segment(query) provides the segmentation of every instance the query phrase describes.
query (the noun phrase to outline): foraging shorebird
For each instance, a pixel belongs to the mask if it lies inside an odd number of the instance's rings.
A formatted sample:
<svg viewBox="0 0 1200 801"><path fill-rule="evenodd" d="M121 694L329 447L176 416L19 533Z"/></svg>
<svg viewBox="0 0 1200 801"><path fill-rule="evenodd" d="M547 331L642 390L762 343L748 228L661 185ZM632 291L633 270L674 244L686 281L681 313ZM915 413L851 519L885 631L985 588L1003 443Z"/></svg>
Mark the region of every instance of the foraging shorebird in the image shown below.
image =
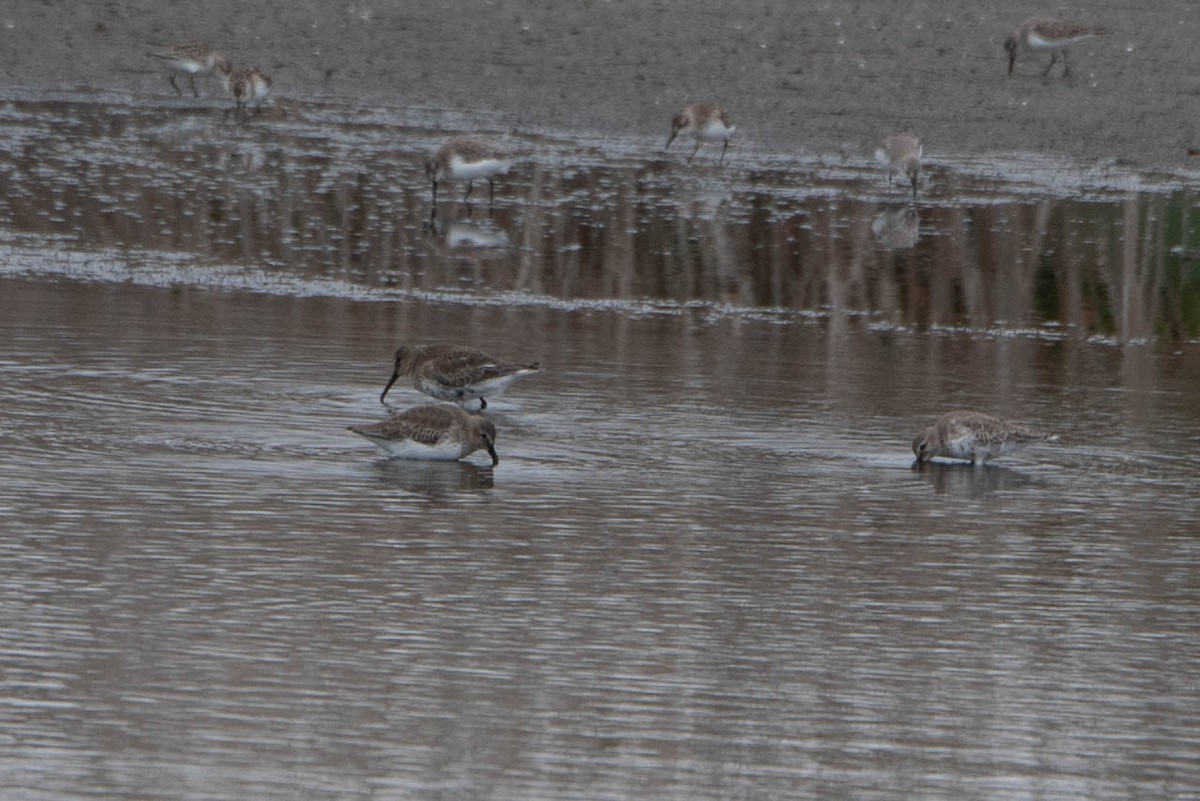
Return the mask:
<svg viewBox="0 0 1200 801"><path fill-rule="evenodd" d="M1003 46L1009 55L1008 73L1012 75L1019 50L1036 51L1050 51L1051 60L1041 75L1047 75L1056 62L1060 53L1063 61L1063 76L1069 76L1070 70L1067 54L1067 47L1075 42L1107 33L1103 28L1078 25L1051 18L1033 17L1026 20L1016 33L1006 38Z"/></svg>
<svg viewBox="0 0 1200 801"><path fill-rule="evenodd" d="M214 70L226 63L223 55L213 50L206 44L194 42L167 47L149 54L153 57L163 60L171 71L169 80L177 95L181 96L182 92L176 82L176 74L187 75L194 97L199 97L194 77L212 74Z"/></svg>
<svg viewBox="0 0 1200 801"><path fill-rule="evenodd" d="M432 182L432 199L436 205L438 185L442 181L467 181L467 190L463 197L464 202L471 196L474 181L486 179L489 185L489 202L494 202L494 177L508 173L513 161L503 152L486 143L472 139L457 137L442 145L426 165L426 171Z"/></svg>
<svg viewBox="0 0 1200 801"><path fill-rule="evenodd" d="M729 115L719 105L711 103L691 103L686 106L673 118L671 134L664 148L666 151L678 136L691 136L695 141L695 146L687 160L689 164L704 142L724 141L718 164L721 165L731 137L736 128L731 122Z"/></svg>
<svg viewBox="0 0 1200 801"><path fill-rule="evenodd" d="M983 463L992 458L1006 455L1028 443L1057 440L1057 436L1010 423L988 414L966 410L946 412L931 426L919 433L913 442L913 453L919 463L924 463L937 456L969 461L973 464Z"/></svg>
<svg viewBox="0 0 1200 801"><path fill-rule="evenodd" d="M514 364L503 362L475 349L450 345L430 345L426 346L402 346L396 350L394 361L394 371L380 397L382 403L392 385L402 376L412 377L417 390L438 399L462 404L473 399L480 399L480 409L487 407L486 397L500 395L516 379L540 371L538 364Z"/></svg>
<svg viewBox="0 0 1200 801"><path fill-rule="evenodd" d="M909 181L915 198L921 167L921 159L923 148L917 138L907 133L890 136L884 139L880 148L876 150L876 157L879 162L886 166L890 185L894 175L904 174Z"/></svg>
<svg viewBox="0 0 1200 801"><path fill-rule="evenodd" d="M273 83L272 79L256 67L233 68L226 63L219 66L220 77L225 88L235 101L234 113L237 118L245 119L247 106L252 102L256 102L256 111L261 111L261 102L269 93Z"/></svg>
<svg viewBox="0 0 1200 801"><path fill-rule="evenodd" d="M393 457L402 459L451 461L462 459L478 450L485 449L491 457L493 467L498 464L499 458L495 450L496 430L493 422L479 415L468 413L460 407L448 404L429 404L411 408L379 423L348 426L349 430L366 438Z"/></svg>

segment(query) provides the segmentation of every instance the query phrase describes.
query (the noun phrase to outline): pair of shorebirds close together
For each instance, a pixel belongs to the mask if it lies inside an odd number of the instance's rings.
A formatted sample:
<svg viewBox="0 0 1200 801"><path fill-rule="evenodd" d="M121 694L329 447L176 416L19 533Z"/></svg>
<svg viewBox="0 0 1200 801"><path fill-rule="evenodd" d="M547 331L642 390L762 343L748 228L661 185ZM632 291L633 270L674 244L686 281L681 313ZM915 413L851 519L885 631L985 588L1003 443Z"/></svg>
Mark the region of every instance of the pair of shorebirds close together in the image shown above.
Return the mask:
<svg viewBox="0 0 1200 801"><path fill-rule="evenodd" d="M538 363L515 364L497 360L475 349L451 345L427 345L423 346L402 346L395 352L393 373L380 396L381 403L385 402L388 392L401 377L411 378L416 390L446 403L421 405L406 410L378 423L350 426L349 430L364 436L393 457L423 460L459 460L478 450L486 450L491 458L493 467L500 462L495 447L497 433L494 424L480 413L470 413L463 406L478 399L480 412L487 408L486 398L500 395L518 378L540 372Z"/></svg>
<svg viewBox="0 0 1200 801"><path fill-rule="evenodd" d="M171 72L169 80L177 95L182 95L182 91L176 82L177 75L187 76L194 97L200 96L195 83L195 77L216 74L235 103L234 113L238 117L244 119L250 103L255 103L261 110L261 102L269 94L273 81L257 67L235 67L219 52L202 43L187 43L157 50L149 55L164 61Z"/></svg>
<svg viewBox="0 0 1200 801"><path fill-rule="evenodd" d="M422 405L411 408L378 423L349 426L349 430L362 435L395 458L421 460L459 460L479 450L487 450L494 466L500 461L495 448L497 433L494 424L481 414L465 411L464 404L479 399L481 411L487 407L486 397L499 395L518 378L540 371L538 363L517 364L500 361L472 348L449 345L402 346L395 353L393 373L380 397L382 403L399 377L411 377L416 390L448 403ZM960 410L945 413L915 438L912 448L919 465L938 456L980 464L1030 443L1058 439L1053 436L976 411Z"/></svg>

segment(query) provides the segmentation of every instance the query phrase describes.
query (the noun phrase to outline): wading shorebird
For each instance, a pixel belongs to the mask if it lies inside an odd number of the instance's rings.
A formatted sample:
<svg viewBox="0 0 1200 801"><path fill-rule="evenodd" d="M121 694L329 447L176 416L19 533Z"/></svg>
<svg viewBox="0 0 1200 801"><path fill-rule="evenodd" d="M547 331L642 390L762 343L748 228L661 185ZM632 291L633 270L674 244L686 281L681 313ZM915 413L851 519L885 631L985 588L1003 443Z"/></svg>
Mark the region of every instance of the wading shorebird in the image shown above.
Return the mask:
<svg viewBox="0 0 1200 801"><path fill-rule="evenodd" d="M664 148L666 151L678 136L691 136L695 141L695 146L686 161L690 163L703 143L724 141L718 164L721 165L731 137L736 128L728 115L719 105L711 103L691 103L686 106L673 118L671 134Z"/></svg>
<svg viewBox="0 0 1200 801"><path fill-rule="evenodd" d="M494 177L508 173L512 166L512 160L502 151L486 143L476 140L458 137L445 142L426 164L426 173L431 178L433 203L437 202L438 184L442 181L467 181L467 189L463 197L464 202L471 196L474 181L486 179L489 185L489 202L494 202Z"/></svg>
<svg viewBox="0 0 1200 801"><path fill-rule="evenodd" d="M182 92L176 81L176 74L187 75L194 97L199 97L194 77L212 74L215 69L226 64L224 56L202 43L187 43L161 49L150 54L153 57L163 60L171 71L169 80L177 95L182 96Z"/></svg>
<svg viewBox="0 0 1200 801"><path fill-rule="evenodd" d="M978 411L960 410L945 413L935 421L934 425L923 430L913 441L913 452L919 464L938 456L981 464L992 458L1006 455L1029 443L1057 440L1057 436L1030 429Z"/></svg>
<svg viewBox="0 0 1200 801"><path fill-rule="evenodd" d="M876 159L886 167L888 172L889 186L892 182L893 176L903 174L910 181L914 198L916 194L921 167L920 159L923 153L923 149L918 139L907 133L890 136L884 139L880 148L876 150Z"/></svg>
<svg viewBox="0 0 1200 801"><path fill-rule="evenodd" d="M394 458L417 460L436 460L447 461L460 460L478 450L486 449L495 467L500 459L495 451L496 429L491 421L479 415L469 413L457 406L446 404L429 404L411 408L379 423L348 426L349 430L366 438Z"/></svg>
<svg viewBox="0 0 1200 801"><path fill-rule="evenodd" d="M1032 17L1025 21L1014 35L1008 36L1003 45L1009 56L1008 74L1012 75L1019 50L1038 51L1050 51L1051 60L1041 75L1048 75L1061 53L1063 63L1063 76L1069 76L1070 70L1067 54L1067 47L1076 42L1106 33L1105 28L1076 25L1052 18Z"/></svg>
<svg viewBox="0 0 1200 801"><path fill-rule="evenodd" d="M235 102L234 115L239 119L245 119L247 107L251 103L256 103L256 113L261 111L261 102L269 93L273 83L272 79L256 67L233 68L227 64L222 64L219 69L222 82L227 92L231 95Z"/></svg>
<svg viewBox="0 0 1200 801"><path fill-rule="evenodd" d="M412 377L417 390L438 399L463 404L473 399L479 399L481 410L487 406L486 397L500 395L515 379L541 371L537 363L523 364L505 363L475 349L450 345L429 345L425 346L400 346L394 355L394 371L380 397L382 403L392 385L402 376Z"/></svg>

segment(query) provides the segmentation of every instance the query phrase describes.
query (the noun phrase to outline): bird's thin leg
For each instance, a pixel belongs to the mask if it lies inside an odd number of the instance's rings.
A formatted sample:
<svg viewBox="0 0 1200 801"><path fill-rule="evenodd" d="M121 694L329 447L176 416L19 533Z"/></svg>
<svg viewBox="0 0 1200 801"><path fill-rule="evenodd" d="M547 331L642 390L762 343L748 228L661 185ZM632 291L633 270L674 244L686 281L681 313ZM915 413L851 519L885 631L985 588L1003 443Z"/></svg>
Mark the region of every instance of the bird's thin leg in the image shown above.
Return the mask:
<svg viewBox="0 0 1200 801"><path fill-rule="evenodd" d="M687 163L689 163L693 160L699 149L701 144L701 140L697 140L697 141L693 150L687 159Z"/></svg>
<svg viewBox="0 0 1200 801"><path fill-rule="evenodd" d="M1057 51L1051 51L1051 59L1048 65L1042 73L1043 76L1047 76L1057 60Z"/></svg>
<svg viewBox="0 0 1200 801"><path fill-rule="evenodd" d="M1062 58L1064 65L1063 77L1066 77L1070 75L1070 69L1068 60L1067 55L1067 49L1063 47L1062 54Z"/></svg>
<svg viewBox="0 0 1200 801"><path fill-rule="evenodd" d="M198 98L198 90L195 84L194 75L189 72L189 81L195 98Z"/></svg>
<svg viewBox="0 0 1200 801"><path fill-rule="evenodd" d="M489 205L494 204L494 181L492 178L488 178L489 188Z"/></svg>
<svg viewBox="0 0 1200 801"><path fill-rule="evenodd" d="M469 198L472 193L473 189L473 181L468 181L467 190L463 197L464 202Z"/></svg>
<svg viewBox="0 0 1200 801"><path fill-rule="evenodd" d="M169 76L169 81L173 88L176 92L177 96L183 95L176 83L176 79L174 73Z"/></svg>
<svg viewBox="0 0 1200 801"><path fill-rule="evenodd" d="M723 163L723 159L725 155L729 145L729 139L725 138L718 164L720 167Z"/></svg>

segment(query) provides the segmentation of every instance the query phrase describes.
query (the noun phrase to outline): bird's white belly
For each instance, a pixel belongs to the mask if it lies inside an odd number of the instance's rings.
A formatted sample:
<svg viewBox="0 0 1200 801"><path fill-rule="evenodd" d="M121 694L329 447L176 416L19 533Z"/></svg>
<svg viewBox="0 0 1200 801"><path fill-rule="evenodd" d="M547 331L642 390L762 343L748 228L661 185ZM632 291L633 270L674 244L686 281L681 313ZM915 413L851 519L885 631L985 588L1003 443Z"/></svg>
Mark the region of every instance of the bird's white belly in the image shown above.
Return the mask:
<svg viewBox="0 0 1200 801"><path fill-rule="evenodd" d="M466 388L466 391L473 397L487 397L501 394L519 377L525 372L518 372L512 374L478 382Z"/></svg>
<svg viewBox="0 0 1200 801"><path fill-rule="evenodd" d="M453 386L442 384L432 380L419 379L417 383L417 390L441 400L456 402L473 399L493 397L501 394L519 377L530 371L522 371L477 382L469 385Z"/></svg>
<svg viewBox="0 0 1200 801"><path fill-rule="evenodd" d="M408 440L396 441L376 439L372 438L373 442L393 458L412 460L423 460L444 461L459 460L462 456L462 449L460 444L451 441L443 440L434 445L428 445Z"/></svg>
<svg viewBox="0 0 1200 801"><path fill-rule="evenodd" d="M470 181L489 178L506 173L511 167L511 161L500 159L484 159L477 161L466 161L456 155L450 161L449 177L453 179Z"/></svg>
<svg viewBox="0 0 1200 801"><path fill-rule="evenodd" d="M707 142L722 141L728 139L736 129L736 126L727 126L723 123L719 121L714 121L695 129L692 135L697 140Z"/></svg>
<svg viewBox="0 0 1200 801"><path fill-rule="evenodd" d="M1026 44L1029 49L1040 50L1061 49L1071 44L1082 40L1090 36L1079 36L1067 39L1048 39L1041 36L1034 32L1032 32L1028 35Z"/></svg>
<svg viewBox="0 0 1200 801"><path fill-rule="evenodd" d="M1013 451L1016 447L1011 443L1004 442L998 443L990 443L982 442L973 437L965 437L950 443L949 450L951 457L959 459L980 462L1004 455Z"/></svg>

